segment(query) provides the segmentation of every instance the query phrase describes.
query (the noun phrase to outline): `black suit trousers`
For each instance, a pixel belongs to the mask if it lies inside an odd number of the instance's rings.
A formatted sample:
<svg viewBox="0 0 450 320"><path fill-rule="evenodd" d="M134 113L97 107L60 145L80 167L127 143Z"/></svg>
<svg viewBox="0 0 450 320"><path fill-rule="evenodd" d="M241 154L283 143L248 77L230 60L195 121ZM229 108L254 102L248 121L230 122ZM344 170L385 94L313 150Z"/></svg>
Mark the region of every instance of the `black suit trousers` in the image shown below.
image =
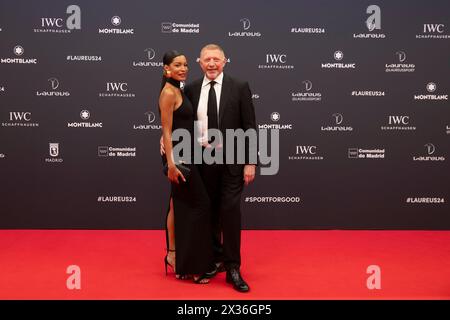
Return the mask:
<svg viewBox="0 0 450 320"><path fill-rule="evenodd" d="M241 239L241 212L240 205L244 182L243 179L243 169L236 175L233 169L230 171L227 165L219 164L200 164L199 170L211 202L211 218L214 253L216 262L223 261L226 269L235 268L239 268L241 263L240 249Z"/></svg>

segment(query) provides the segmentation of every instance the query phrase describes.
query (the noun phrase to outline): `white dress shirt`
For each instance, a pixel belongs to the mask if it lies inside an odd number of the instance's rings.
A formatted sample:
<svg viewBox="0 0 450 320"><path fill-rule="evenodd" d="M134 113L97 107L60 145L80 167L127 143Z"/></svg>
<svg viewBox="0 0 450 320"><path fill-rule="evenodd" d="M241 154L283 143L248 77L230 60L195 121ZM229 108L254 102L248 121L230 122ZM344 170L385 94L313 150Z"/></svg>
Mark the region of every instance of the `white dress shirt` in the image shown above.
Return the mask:
<svg viewBox="0 0 450 320"><path fill-rule="evenodd" d="M214 89L216 94L217 102L217 115L219 115L220 99L222 87L223 79L223 71L216 79L212 80L208 79L205 75L204 77L201 89L197 112L198 126L199 137L198 142L205 147L208 143L208 138L207 134L208 126L208 120L207 111L208 99L210 87L210 82L215 81Z"/></svg>

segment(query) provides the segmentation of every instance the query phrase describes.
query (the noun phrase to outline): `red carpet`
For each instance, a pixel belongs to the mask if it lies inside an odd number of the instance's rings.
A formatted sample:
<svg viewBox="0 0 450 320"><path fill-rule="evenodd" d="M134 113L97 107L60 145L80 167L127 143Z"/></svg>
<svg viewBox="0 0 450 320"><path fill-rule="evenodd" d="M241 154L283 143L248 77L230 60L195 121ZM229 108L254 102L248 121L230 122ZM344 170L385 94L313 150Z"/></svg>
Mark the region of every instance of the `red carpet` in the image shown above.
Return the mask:
<svg viewBox="0 0 450 320"><path fill-rule="evenodd" d="M173 275L165 276L163 263L165 239L163 231L155 230L145 231L51 230L0 230L0 299L230 299L450 299L450 231L243 231L242 248L243 263L242 274L251 286L251 292L244 294L237 293L225 281L225 276L223 272L207 285L198 285L188 281L176 280ZM81 290L69 290L65 283L70 275L65 272L69 265L78 265L81 270ZM371 265L378 265L381 270L381 289L367 289L368 272L367 267Z"/></svg>

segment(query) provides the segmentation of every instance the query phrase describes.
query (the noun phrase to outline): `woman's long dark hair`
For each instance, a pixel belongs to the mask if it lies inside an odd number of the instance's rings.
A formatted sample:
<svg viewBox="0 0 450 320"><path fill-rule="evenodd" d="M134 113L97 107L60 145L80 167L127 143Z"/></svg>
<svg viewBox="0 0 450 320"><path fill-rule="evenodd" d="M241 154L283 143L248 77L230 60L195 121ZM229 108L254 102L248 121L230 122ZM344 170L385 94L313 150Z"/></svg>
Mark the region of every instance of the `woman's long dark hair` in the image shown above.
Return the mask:
<svg viewBox="0 0 450 320"><path fill-rule="evenodd" d="M183 54L175 50L170 50L165 53L163 57L163 65L170 65L176 57L180 56L184 55ZM165 85L167 81L167 78L164 74L162 77L162 81L160 91L161 92Z"/></svg>

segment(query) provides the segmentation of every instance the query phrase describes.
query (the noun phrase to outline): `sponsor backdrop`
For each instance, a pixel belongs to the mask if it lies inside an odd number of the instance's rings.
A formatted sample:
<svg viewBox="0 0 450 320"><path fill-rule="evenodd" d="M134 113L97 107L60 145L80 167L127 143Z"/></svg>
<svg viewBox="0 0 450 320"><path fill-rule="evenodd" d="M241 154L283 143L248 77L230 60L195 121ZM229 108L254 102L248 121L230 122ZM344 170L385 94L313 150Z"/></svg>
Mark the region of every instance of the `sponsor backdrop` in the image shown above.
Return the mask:
<svg viewBox="0 0 450 320"><path fill-rule="evenodd" d="M185 52L190 64L190 80L202 76L196 60L203 45L212 42L222 44L228 59L226 73L250 81L259 129L279 129L279 149L272 143L272 154L265 166L279 169L276 175L258 175L254 184L244 190L242 202L244 228L257 229L361 228L394 229L450 229L450 154L450 107L449 103L450 5L448 1L246 1L75 1L2 1L0 5L0 119L1 228L123 228L142 229L163 228L170 187L162 173L159 152L160 123L157 106L162 70L161 58L165 50L176 49Z"/></svg>

